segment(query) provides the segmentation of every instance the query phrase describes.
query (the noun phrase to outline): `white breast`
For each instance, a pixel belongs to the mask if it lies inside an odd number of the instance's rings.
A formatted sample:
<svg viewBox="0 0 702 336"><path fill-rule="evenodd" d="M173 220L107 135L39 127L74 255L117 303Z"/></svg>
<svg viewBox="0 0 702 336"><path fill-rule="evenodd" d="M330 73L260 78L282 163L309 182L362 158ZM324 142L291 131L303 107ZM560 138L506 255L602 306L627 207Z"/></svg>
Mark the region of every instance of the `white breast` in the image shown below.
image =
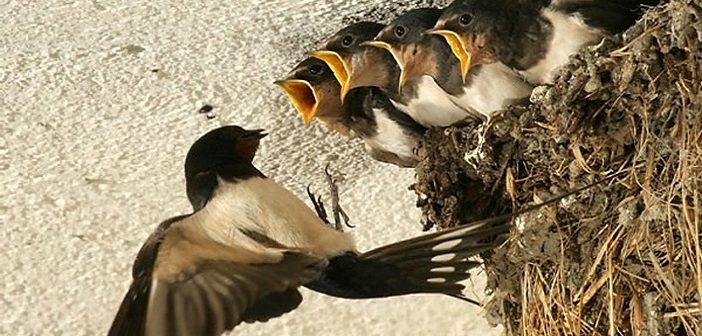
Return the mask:
<svg viewBox="0 0 702 336"><path fill-rule="evenodd" d="M414 158L415 156L413 152L417 140L412 136L407 134L397 123L392 120L380 109L373 109L377 126L377 134L369 138L364 139L368 146L384 151L393 153L403 158Z"/></svg>
<svg viewBox="0 0 702 336"><path fill-rule="evenodd" d="M443 127L449 126L470 116L468 112L454 103L448 94L429 76L422 76L418 79L414 80L407 84L413 86L417 95L406 105L393 102L398 109L409 115L418 123L426 127L434 127L438 126Z"/></svg>
<svg viewBox="0 0 702 336"><path fill-rule="evenodd" d="M324 224L314 212L297 197L271 179L255 177L234 183L221 180L215 194L205 207L193 216L212 239L224 243L236 240L237 244L247 240L238 229L257 231L288 247L301 248L320 255L335 255L345 251L355 251L354 243L349 235L337 231Z"/></svg>
<svg viewBox="0 0 702 336"><path fill-rule="evenodd" d="M529 84L516 72L500 62L482 65L476 76L472 76L469 87L465 85L463 93L459 96L451 96L455 103L466 109L471 109L488 117L494 112L502 110L513 101L527 97L531 94L532 86Z"/></svg>
<svg viewBox="0 0 702 336"><path fill-rule="evenodd" d="M529 82L537 84L551 83L561 67L569 62L569 57L577 52L584 46L596 43L602 38L603 34L596 29L588 27L580 17L559 12L552 9L546 8L541 13L551 22L553 29L553 34L545 58L534 66L521 72Z"/></svg>

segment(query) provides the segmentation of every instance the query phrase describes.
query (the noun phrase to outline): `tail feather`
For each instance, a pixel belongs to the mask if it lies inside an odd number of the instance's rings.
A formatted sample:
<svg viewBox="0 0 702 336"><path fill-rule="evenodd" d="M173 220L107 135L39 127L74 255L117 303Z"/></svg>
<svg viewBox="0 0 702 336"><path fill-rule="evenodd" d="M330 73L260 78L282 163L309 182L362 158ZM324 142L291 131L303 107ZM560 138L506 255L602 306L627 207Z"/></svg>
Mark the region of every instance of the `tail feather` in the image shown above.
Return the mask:
<svg viewBox="0 0 702 336"><path fill-rule="evenodd" d="M500 245L504 240L503 235L509 232L510 226L507 222L510 217L505 217L502 224L496 225L490 220L475 222L459 227L427 235L379 248L358 256L362 259L375 261L390 265L395 269L397 277L404 279L405 292L424 293L442 293L454 296L461 294L465 286L459 283L470 278L470 271L482 263L471 259Z"/></svg>
<svg viewBox="0 0 702 336"><path fill-rule="evenodd" d="M489 219L478 221L450 229L421 236L385 246L370 251L363 254L362 257L386 261L398 257L418 255L423 255L427 256L441 254L445 254L453 252L462 251L467 248L480 248L481 242L488 237L492 237L497 234L502 234L509 231L509 223L504 223L512 217L510 216L501 216L500 220L504 225L494 226L495 220ZM494 241L488 245L494 245Z"/></svg>
<svg viewBox="0 0 702 336"><path fill-rule="evenodd" d="M408 269L434 269L439 267L431 265L428 266L424 259L414 259L416 260L400 261L393 264L398 267ZM482 263L476 261L468 260L464 258L455 258L451 261L443 262L440 267L456 267L454 268L464 267L468 269L476 267Z"/></svg>
<svg viewBox="0 0 702 336"><path fill-rule="evenodd" d="M546 205L554 203L564 198L621 175L624 172L615 174L603 179L561 195L542 203L528 207L520 211L470 223L450 229L429 234L385 246L362 254L359 258L377 261L396 267L399 277L403 277L414 286L417 292L438 291L454 296L460 294L464 286L458 283L471 277L469 271L481 265L481 263L470 259L493 249L503 243L505 234L509 232L511 220L518 215L532 211Z"/></svg>
<svg viewBox="0 0 702 336"><path fill-rule="evenodd" d="M493 249L502 243L502 241L495 237L491 243L476 243L470 246L470 242L466 242L465 245L450 249L433 251L431 250L422 251L406 250L398 250L398 254L387 256L383 258L372 258L372 259L383 262L398 265L413 261L424 260L444 264L451 261L460 260L479 254L485 251ZM502 233L508 233L506 231Z"/></svg>

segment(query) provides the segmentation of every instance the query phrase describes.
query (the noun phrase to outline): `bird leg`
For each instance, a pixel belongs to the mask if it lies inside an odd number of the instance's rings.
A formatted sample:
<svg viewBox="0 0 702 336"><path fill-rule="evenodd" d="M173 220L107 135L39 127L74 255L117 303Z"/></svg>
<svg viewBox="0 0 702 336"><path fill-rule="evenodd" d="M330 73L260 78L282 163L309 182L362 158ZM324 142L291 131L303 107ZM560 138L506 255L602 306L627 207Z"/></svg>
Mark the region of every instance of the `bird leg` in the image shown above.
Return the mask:
<svg viewBox="0 0 702 336"><path fill-rule="evenodd" d="M338 187L336 185L336 181L329 171L329 166L327 165L324 170L328 186L329 184L332 206L332 211L334 219L333 224L329 219L327 212L321 197L314 194L311 190L311 185L307 186L306 191L308 196L311 201L318 216L322 221L337 230L343 232L342 220L343 220L343 224L350 228L354 227L348 223L350 219L349 217L339 203Z"/></svg>
<svg viewBox="0 0 702 336"><path fill-rule="evenodd" d="M311 190L311 185L308 185L306 189L307 194L312 203L319 218L325 223L331 225L329 221L327 213L322 200L321 201L321 196L316 196Z"/></svg>
<svg viewBox="0 0 702 336"><path fill-rule="evenodd" d="M334 225L335 229L339 231L343 231L343 229L341 221L343 220L344 225L350 228L355 228L349 222L349 217L345 211L341 206L339 202L338 188L335 180L329 171L329 165L328 163L324 170L325 172L326 178L330 188L330 192L332 205L332 211L334 218Z"/></svg>

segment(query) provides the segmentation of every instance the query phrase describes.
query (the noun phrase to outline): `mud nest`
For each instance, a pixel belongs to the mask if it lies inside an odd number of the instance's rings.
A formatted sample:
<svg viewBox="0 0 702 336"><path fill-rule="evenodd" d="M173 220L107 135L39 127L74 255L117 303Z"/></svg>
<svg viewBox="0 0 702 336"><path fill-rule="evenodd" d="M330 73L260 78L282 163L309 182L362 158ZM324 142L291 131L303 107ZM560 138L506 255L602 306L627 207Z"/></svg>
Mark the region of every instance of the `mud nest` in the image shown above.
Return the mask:
<svg viewBox="0 0 702 336"><path fill-rule="evenodd" d="M529 106L512 107L487 124L431 130L419 150L423 160L417 168L418 181L414 186L424 215L425 229L449 227L522 208L580 187L615 172L625 172L616 179L517 218L508 240L484 259L489 295L484 304L490 322L503 324L508 334L537 335L676 335L702 335L702 93L702 0L672 0L667 6L652 9L623 36L610 39L575 56L553 86L536 88Z"/></svg>

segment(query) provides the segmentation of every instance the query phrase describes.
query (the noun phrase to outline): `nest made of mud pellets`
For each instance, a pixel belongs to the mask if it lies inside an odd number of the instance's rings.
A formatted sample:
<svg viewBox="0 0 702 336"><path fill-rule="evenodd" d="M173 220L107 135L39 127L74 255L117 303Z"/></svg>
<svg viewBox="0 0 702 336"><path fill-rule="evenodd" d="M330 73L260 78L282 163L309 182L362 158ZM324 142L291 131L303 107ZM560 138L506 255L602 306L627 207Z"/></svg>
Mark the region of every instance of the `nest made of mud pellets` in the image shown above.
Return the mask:
<svg viewBox="0 0 702 336"><path fill-rule="evenodd" d="M528 107L512 107L487 125L430 131L419 150L422 160L417 169L418 182L413 186L424 214L425 228L446 227L518 209L598 180L608 173L628 169L628 173L610 183L601 185L518 218L507 242L484 258L490 295L484 304L491 322L503 324L509 335L668 335L702 335L702 38L702 1L672 0L667 6L652 9L622 37L606 41L577 55L552 86L537 88Z"/></svg>

